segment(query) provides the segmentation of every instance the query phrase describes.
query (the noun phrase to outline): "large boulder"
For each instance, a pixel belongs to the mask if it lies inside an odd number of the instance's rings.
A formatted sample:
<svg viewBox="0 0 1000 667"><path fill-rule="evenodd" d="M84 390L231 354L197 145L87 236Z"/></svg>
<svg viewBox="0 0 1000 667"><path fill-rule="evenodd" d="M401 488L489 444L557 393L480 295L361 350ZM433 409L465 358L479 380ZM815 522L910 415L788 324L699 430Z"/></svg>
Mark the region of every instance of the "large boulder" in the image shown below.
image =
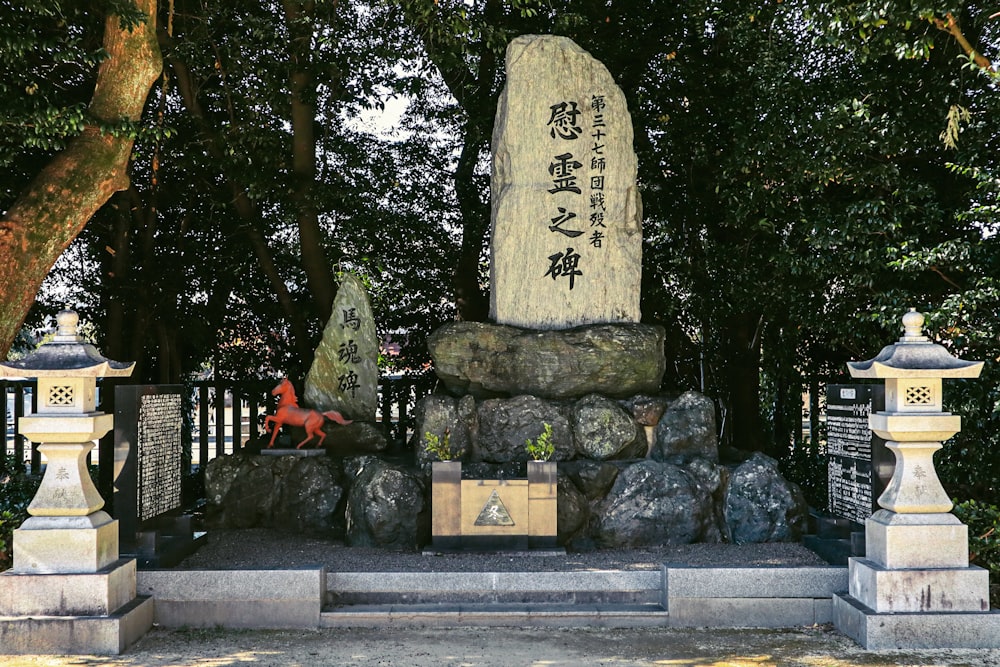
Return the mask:
<svg viewBox="0 0 1000 667"><path fill-rule="evenodd" d="M572 419L573 439L578 453L586 458L598 460L639 458L646 455L645 433L627 412L617 402L599 395L591 394L574 403L572 410Z"/></svg>
<svg viewBox="0 0 1000 667"><path fill-rule="evenodd" d="M451 322L436 330L428 339L428 347L433 358L435 371L449 392L458 395L471 394L477 398L484 398L524 394L553 399L580 398L592 392L618 398L657 391L665 369L663 345L665 333L662 327L642 324L594 325L559 331L539 331L475 322Z"/></svg>
<svg viewBox="0 0 1000 667"><path fill-rule="evenodd" d="M712 462L718 462L719 458L714 405L711 400L699 393L688 390L666 408L655 429L655 440L649 458L681 465L698 458L702 458Z"/></svg>
<svg viewBox="0 0 1000 667"><path fill-rule="evenodd" d="M800 539L808 520L808 506L799 487L782 476L775 460L760 453L755 453L752 457L734 469L731 474L725 491L724 514L731 540L737 544L764 542L793 541Z"/></svg>
<svg viewBox="0 0 1000 667"><path fill-rule="evenodd" d="M330 456L346 457L380 453L388 449L388 441L384 433L377 423L356 421L346 425L341 425L328 421L323 427L326 434L323 445Z"/></svg>
<svg viewBox="0 0 1000 667"><path fill-rule="evenodd" d="M557 544L565 545L585 530L588 524L589 516L589 503L587 497L578 489L569 476L560 471L557 478Z"/></svg>
<svg viewBox="0 0 1000 667"><path fill-rule="evenodd" d="M206 495L210 504L205 515L210 527L245 528L269 525L276 500L277 485L273 468L281 457L263 457L235 454L214 458L206 467Z"/></svg>
<svg viewBox="0 0 1000 667"><path fill-rule="evenodd" d="M525 447L527 439L535 440L543 431L545 423L552 427L552 441L555 447L555 452L551 460L564 461L573 458L576 452L566 408L533 396L518 396L510 399L488 399L479 404L477 409L479 429L478 453L483 461L498 463L513 461L526 461L528 457Z"/></svg>
<svg viewBox="0 0 1000 667"><path fill-rule="evenodd" d="M577 460L560 464L559 468L560 472L566 474L589 501L603 499L608 493L614 484L619 474L619 467L612 464L589 460Z"/></svg>
<svg viewBox="0 0 1000 667"><path fill-rule="evenodd" d="M326 457L286 457L294 463L282 477L277 501L273 507L272 527L291 532L322 535L344 534L344 511L343 507L344 489L340 482L341 472L336 462Z"/></svg>
<svg viewBox="0 0 1000 667"><path fill-rule="evenodd" d="M720 537L715 520L711 490L682 468L666 462L646 460L627 467L622 470L609 494L597 507L593 536L598 547L617 548L719 541Z"/></svg>
<svg viewBox="0 0 1000 667"><path fill-rule="evenodd" d="M344 491L340 467L336 462L325 457L259 456L242 453L214 458L206 467L207 519L211 527L228 528L268 527L293 532L338 536L343 534L344 526L342 502Z"/></svg>
<svg viewBox="0 0 1000 667"><path fill-rule="evenodd" d="M424 500L424 483L420 476L414 472L373 457L365 457L348 467L357 473L351 483L347 504L346 543L350 546L379 547L401 550L412 550L429 540L429 515Z"/></svg>

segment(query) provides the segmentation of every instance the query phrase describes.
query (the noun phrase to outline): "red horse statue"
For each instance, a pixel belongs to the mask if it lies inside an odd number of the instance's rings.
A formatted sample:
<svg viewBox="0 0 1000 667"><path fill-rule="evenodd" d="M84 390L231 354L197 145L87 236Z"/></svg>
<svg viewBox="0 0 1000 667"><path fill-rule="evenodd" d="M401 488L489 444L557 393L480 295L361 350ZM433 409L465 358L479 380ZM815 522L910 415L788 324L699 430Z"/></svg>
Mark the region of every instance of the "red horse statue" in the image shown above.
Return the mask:
<svg viewBox="0 0 1000 667"><path fill-rule="evenodd" d="M266 416L264 424L265 431L273 431L268 448L273 448L276 437L282 425L299 426L305 429L307 437L297 445L296 449L300 449L310 440L318 436L317 448L321 446L326 435L322 428L327 419L342 425L349 425L353 421L345 419L338 411L330 411L322 413L317 410L300 408L293 384L285 377L270 393L279 397L275 415Z"/></svg>

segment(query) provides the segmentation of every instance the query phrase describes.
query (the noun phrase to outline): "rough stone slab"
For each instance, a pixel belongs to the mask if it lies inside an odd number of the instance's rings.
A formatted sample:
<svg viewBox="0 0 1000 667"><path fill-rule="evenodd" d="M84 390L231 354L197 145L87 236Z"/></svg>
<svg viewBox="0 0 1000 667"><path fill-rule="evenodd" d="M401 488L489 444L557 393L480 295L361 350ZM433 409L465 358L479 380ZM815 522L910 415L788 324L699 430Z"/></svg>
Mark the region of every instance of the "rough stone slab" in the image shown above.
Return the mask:
<svg viewBox="0 0 1000 667"><path fill-rule="evenodd" d="M637 162L633 147L633 128L624 96L605 67L566 37L525 35L512 40L506 53L506 83L499 100L493 135L491 266L491 317L499 323L541 329L557 329L602 322L638 322L641 275L641 203L636 184Z"/></svg>
<svg viewBox="0 0 1000 667"><path fill-rule="evenodd" d="M189 571L171 570L139 571L138 576L138 589L141 593L154 596L156 600L156 623L166 627L294 628L317 628L324 595L325 573L323 568L294 570L205 570Z"/></svg>
<svg viewBox="0 0 1000 667"><path fill-rule="evenodd" d="M849 564L850 594L862 604L876 612L940 612L989 611L989 574L987 570L974 566L962 568L916 569L888 569L866 558L851 558Z"/></svg>
<svg viewBox="0 0 1000 667"><path fill-rule="evenodd" d="M899 514L881 509L866 521L865 540L865 557L889 569L914 568L960 568L969 566L968 527L960 522L954 515L946 513L918 514Z"/></svg>
<svg viewBox="0 0 1000 667"><path fill-rule="evenodd" d="M154 603L151 598L141 597L135 599L109 616L68 616L0 617L0 654L51 654L118 655L141 638L153 625Z"/></svg>
<svg viewBox="0 0 1000 667"><path fill-rule="evenodd" d="M310 407L323 412L334 410L351 420L374 421L378 402L377 391L378 376L377 361L379 346L372 309L365 289L359 278L346 273L340 285L332 307L332 314L324 329L323 336L305 381L302 407Z"/></svg>
<svg viewBox="0 0 1000 667"><path fill-rule="evenodd" d="M679 598L829 598L835 593L848 591L848 569L843 567L716 567L706 568L666 564L664 570L668 599Z"/></svg>
<svg viewBox="0 0 1000 667"><path fill-rule="evenodd" d="M706 597L684 598L671 597L667 608L671 627L693 627L736 628L765 627L774 628L808 626L816 624L818 618L816 601L812 598L710 598Z"/></svg>
<svg viewBox="0 0 1000 667"><path fill-rule="evenodd" d="M0 616L22 616L35 615L58 616L106 616L125 605L136 597L136 560L121 560L97 573L75 574L42 574L20 573L10 570L0 573Z"/></svg>
<svg viewBox="0 0 1000 667"><path fill-rule="evenodd" d="M553 399L577 398L593 393L622 398L637 394L657 392L666 366L663 345L665 333L663 327L641 324L595 325L560 331L536 331L507 326L470 322L452 322L441 327L428 338L428 347L434 362L435 372L451 393L485 398L523 394Z"/></svg>
<svg viewBox="0 0 1000 667"><path fill-rule="evenodd" d="M849 595L841 594L833 597L834 624L838 631L849 637L865 648L871 650L903 649L1000 648L1000 611L978 612L926 613L876 613Z"/></svg>

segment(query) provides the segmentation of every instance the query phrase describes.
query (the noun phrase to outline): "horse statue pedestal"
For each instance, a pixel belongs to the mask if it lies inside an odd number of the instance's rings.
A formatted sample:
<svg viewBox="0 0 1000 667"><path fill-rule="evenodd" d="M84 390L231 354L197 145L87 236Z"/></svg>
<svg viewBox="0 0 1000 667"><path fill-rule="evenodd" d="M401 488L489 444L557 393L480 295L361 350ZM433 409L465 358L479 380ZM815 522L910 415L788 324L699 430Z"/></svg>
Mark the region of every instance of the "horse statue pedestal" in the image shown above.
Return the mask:
<svg viewBox="0 0 1000 667"><path fill-rule="evenodd" d="M311 449L279 448L263 448L258 454L262 456L287 456L306 457L323 456L327 455L327 450L324 448Z"/></svg>

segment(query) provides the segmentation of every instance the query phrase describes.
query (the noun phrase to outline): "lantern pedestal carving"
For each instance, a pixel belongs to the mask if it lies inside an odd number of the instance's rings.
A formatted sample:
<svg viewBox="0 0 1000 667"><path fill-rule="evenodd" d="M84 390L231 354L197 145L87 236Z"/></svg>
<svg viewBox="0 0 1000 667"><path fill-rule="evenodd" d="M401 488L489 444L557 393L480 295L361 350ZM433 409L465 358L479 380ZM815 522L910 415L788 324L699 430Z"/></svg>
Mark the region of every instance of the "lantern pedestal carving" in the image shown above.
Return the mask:
<svg viewBox="0 0 1000 667"><path fill-rule="evenodd" d="M95 411L96 377L131 375L132 365L108 361L76 335L77 315L65 310L58 316L59 330L54 339L23 360L0 364L0 375L38 377L38 413L20 419L20 433L37 444L46 461L45 475L28 509L30 516L13 534L13 568L0 574L0 652L12 654L119 654L138 639L153 625L153 599L136 597L136 562L119 559L119 523L101 509L105 504L88 473L85 458L94 446L93 441L112 429L114 416Z"/></svg>
<svg viewBox="0 0 1000 667"><path fill-rule="evenodd" d="M866 557L849 559L849 592L833 596L834 622L837 629L868 649L917 648L1000 648L1000 613L989 611L989 571L968 564L968 528L949 512L953 506L937 476L932 457L943 441L960 431L960 417L942 412L942 378L978 377L983 363L958 360L922 335L923 316L912 311L903 317L905 336L871 360L849 364L852 376L886 379L886 410L869 416L872 431L888 441L887 446L897 457L893 477L878 502L882 508L866 521Z"/></svg>

